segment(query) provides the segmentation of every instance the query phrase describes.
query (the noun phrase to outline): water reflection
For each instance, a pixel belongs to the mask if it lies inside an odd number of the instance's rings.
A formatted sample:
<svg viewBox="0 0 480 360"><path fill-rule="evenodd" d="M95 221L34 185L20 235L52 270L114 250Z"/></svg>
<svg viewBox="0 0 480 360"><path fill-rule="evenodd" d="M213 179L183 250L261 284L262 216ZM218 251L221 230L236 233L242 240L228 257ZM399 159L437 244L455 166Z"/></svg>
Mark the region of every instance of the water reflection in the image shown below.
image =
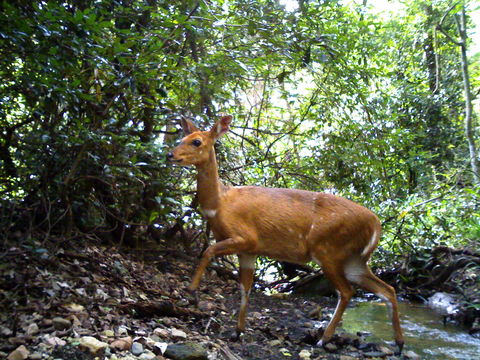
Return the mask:
<svg viewBox="0 0 480 360"><path fill-rule="evenodd" d="M399 303L402 326L405 338L405 349L414 351L423 359L463 359L468 360L479 359L480 349L480 340L471 336L463 330L450 324L444 326L442 317L426 306L406 303ZM343 328L349 333L368 332L373 334L367 338L372 341L381 341L392 343L393 333L389 319L388 310L384 303L368 302L360 302L354 307L347 309L343 317Z"/></svg>

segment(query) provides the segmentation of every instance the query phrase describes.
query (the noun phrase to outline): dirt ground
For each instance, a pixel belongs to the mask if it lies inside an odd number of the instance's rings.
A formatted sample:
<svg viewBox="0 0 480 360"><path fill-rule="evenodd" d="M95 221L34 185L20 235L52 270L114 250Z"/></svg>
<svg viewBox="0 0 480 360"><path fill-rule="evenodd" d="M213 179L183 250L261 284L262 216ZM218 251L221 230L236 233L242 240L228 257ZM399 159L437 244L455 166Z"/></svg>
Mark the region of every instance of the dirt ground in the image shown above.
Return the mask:
<svg viewBox="0 0 480 360"><path fill-rule="evenodd" d="M415 354L404 353L400 358L393 355L394 345L366 343L363 334L347 334L338 332L326 348L314 347L321 334L321 327L328 322L336 303L336 298L307 299L282 295L268 296L260 292L253 292L250 302L246 333L238 340L232 340L240 298L237 281L218 270L210 270L201 285L198 295L199 302L186 290L196 262L177 252L151 250L138 253L120 253L115 249L96 246L47 248L35 243L29 247L4 249L0 264L0 358L24 359L20 353L27 354L29 359L149 359L182 358L168 350L179 344L199 345L201 354L195 358L236 360L313 359L349 359L380 358L384 359L415 358ZM92 337L101 342L101 348L96 350L87 343ZM186 355L183 359L195 359Z"/></svg>

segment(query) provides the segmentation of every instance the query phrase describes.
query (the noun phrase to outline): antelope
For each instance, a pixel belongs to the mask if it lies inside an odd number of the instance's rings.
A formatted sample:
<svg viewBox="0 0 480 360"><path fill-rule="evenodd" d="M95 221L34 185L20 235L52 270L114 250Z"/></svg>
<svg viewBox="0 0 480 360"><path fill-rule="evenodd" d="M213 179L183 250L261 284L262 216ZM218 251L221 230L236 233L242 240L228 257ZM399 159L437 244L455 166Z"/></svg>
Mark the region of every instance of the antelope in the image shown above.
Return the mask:
<svg viewBox="0 0 480 360"><path fill-rule="evenodd" d="M395 290L373 274L367 263L380 238L381 225L377 216L365 207L344 198L332 194L292 189L251 186L225 186L219 179L214 142L229 131L232 116L221 116L209 131L200 131L189 119L181 118L181 124L186 137L167 155L168 160L183 166L194 165L197 170L197 193L202 214L206 217L217 242L209 247L203 254L189 287L192 292L196 290L205 271L213 257L238 254L241 301L236 329L237 337L245 331L245 321L249 297L253 282L256 256L266 256L277 260L303 264L313 261L319 265L336 289L338 296L336 309L317 346L323 346L331 339L354 292L352 284L358 285L368 291L374 293L389 304L395 341L401 353L404 342L399 317Z"/></svg>

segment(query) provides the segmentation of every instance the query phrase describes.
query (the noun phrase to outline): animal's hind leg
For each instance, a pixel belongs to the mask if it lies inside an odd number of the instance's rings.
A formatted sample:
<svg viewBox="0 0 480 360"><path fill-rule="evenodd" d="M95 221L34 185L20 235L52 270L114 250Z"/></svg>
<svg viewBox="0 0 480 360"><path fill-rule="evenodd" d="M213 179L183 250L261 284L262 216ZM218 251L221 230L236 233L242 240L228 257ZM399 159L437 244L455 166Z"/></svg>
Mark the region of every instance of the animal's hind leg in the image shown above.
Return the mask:
<svg viewBox="0 0 480 360"><path fill-rule="evenodd" d="M339 264L332 265L323 263L322 267L325 274L335 287L337 291L339 299L333 316L326 328L321 339L317 344L319 346L324 346L332 337L339 322L340 322L347 305L354 293L354 291L344 274L343 268L339 268Z"/></svg>
<svg viewBox="0 0 480 360"><path fill-rule="evenodd" d="M359 285L366 290L375 294L385 301L390 307L391 317L395 340L401 354L404 344L404 340L400 324L397 299L395 289L384 282L374 275L368 266L365 263L363 274L359 275L358 272L352 281Z"/></svg>

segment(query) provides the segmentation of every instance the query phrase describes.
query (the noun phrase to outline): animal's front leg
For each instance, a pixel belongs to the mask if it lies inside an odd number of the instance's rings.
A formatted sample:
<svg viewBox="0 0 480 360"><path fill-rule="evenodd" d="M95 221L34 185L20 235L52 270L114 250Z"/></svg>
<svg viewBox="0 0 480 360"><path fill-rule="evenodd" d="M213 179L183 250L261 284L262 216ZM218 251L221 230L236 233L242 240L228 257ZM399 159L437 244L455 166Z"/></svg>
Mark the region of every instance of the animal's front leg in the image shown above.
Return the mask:
<svg viewBox="0 0 480 360"><path fill-rule="evenodd" d="M242 237L235 237L220 241L208 247L202 256L200 263L193 277L191 284L188 288L192 291L196 290L204 273L212 258L216 256L238 254L243 252L247 252L252 245Z"/></svg>
<svg viewBox="0 0 480 360"><path fill-rule="evenodd" d="M241 301L236 330L236 337L238 338L245 330L245 321L247 310L250 292L253 284L255 267L256 255L241 254L239 257L239 278L241 294Z"/></svg>

